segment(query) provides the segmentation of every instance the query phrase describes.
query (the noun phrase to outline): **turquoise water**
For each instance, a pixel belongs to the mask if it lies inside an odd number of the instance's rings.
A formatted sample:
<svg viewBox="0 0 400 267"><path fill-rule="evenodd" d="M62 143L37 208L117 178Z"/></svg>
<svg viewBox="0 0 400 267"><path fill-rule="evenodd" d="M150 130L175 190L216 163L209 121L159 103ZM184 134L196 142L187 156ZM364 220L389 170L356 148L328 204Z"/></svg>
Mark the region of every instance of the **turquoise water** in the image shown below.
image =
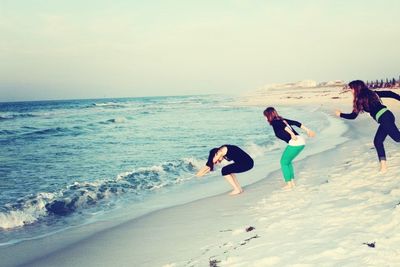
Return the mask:
<svg viewBox="0 0 400 267"><path fill-rule="evenodd" d="M226 144L238 144L256 159L277 148L279 141L275 138L271 128L266 124L262 114L263 108L237 106L234 97L214 95L190 96L53 101L0 103L0 244L31 238L89 221L95 221L98 215L112 211L122 206L157 198L169 188L177 190L182 187L195 186L197 182L192 175L204 164L210 148ZM324 116L301 109L280 108L279 112L288 118L299 119L318 132L329 124Z"/></svg>

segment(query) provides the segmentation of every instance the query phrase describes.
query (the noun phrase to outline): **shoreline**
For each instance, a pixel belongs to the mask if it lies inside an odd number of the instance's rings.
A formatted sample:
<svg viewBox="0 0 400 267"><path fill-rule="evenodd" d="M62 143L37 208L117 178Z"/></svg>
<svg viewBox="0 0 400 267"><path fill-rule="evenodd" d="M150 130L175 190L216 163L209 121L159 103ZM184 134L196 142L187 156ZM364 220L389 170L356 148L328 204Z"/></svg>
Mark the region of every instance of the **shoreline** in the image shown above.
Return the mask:
<svg viewBox="0 0 400 267"><path fill-rule="evenodd" d="M37 263L41 266L46 263L41 261L45 259L45 262L51 258L59 259L60 255L74 250L75 245L81 248L82 244L96 242L91 240L96 240L99 236L106 235L111 232L121 232L117 229L125 228L125 225L131 225L140 224L141 221L149 221L154 216L158 216L165 213L174 212L174 209L178 209L193 205L197 206L204 201L208 202L213 199L224 200L225 206L229 206L233 198L228 196L224 193L195 200L189 202L155 210L135 218L120 222L115 225L111 222L100 222L73 228L38 239L30 240L14 245L3 247L5 251L9 251L13 254L14 249L17 251L29 252L26 262L22 261L17 265L22 264L34 265ZM270 184L271 177L280 176L280 170L279 167L266 176L251 184L244 186L245 189L254 187L262 183ZM50 249L45 253L34 256L35 247L39 245L51 244L52 249ZM295 164L299 164L298 162L303 161L310 157L316 156L324 153L324 151L316 154L306 156L302 159L295 161ZM273 190L280 189L280 183L275 181L269 185ZM14 266L12 257L8 259L10 266ZM9 253L5 252L4 262L7 263L7 256ZM68 259L64 263L66 267L71 264ZM238 179L247 179L243 177ZM114 239L111 236L107 238ZM85 265L90 263L86 261ZM68 238L65 234L70 235ZM240 194L238 197L242 197ZM61 242L59 239L61 236ZM2 248L0 248L1 253ZM82 263L77 264L81 265Z"/></svg>

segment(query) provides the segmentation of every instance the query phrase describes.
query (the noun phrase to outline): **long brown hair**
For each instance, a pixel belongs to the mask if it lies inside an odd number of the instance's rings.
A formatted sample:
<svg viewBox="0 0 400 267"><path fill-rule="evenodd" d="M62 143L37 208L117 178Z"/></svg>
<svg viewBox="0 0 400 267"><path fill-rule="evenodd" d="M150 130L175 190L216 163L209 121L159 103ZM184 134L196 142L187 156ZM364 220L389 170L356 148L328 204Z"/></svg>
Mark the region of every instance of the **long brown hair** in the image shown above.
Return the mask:
<svg viewBox="0 0 400 267"><path fill-rule="evenodd" d="M210 171L213 171L214 169L214 164L213 159L216 154L220 148L214 148L209 151L209 154L208 159L206 165L206 166L210 167Z"/></svg>
<svg viewBox="0 0 400 267"><path fill-rule="evenodd" d="M267 119L270 125L275 120L280 120L284 119L280 116L279 115L275 109L276 108L270 107L269 107L265 109L263 113L264 115Z"/></svg>
<svg viewBox="0 0 400 267"><path fill-rule="evenodd" d="M370 111L372 107L376 105L381 103L381 101L378 95L373 91L368 88L363 81L359 80L355 80L349 83L349 87L354 90L353 107L353 112L358 113L366 111Z"/></svg>

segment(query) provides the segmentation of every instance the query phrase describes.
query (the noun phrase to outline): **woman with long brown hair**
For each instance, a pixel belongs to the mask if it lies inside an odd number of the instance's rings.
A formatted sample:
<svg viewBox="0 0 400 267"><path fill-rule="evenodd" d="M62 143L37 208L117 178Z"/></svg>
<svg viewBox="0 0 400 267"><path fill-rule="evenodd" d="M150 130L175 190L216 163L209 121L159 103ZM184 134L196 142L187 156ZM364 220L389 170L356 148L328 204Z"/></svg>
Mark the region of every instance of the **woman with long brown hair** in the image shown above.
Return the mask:
<svg viewBox="0 0 400 267"><path fill-rule="evenodd" d="M397 94L391 91L373 91L368 88L362 80L355 80L349 83L349 86L353 95L353 111L347 114L343 113L339 110L335 111L336 116L347 119L355 119L359 113L366 112L370 114L372 118L378 122L379 126L374 139L374 143L380 163L380 171L383 172L387 171L386 156L384 145L385 138L389 135L395 142L400 142L400 132L395 123L395 118L393 114L386 106L382 104L380 97L385 98L393 98L400 101L400 95Z"/></svg>
<svg viewBox="0 0 400 267"><path fill-rule="evenodd" d="M292 125L296 126L307 132L307 136L314 137L316 134L301 123L297 121L286 119L280 116L277 112L274 107L269 107L264 110L263 114L270 125L272 126L276 136L280 139L289 144L284 151L280 161L281 167L286 185L283 189L289 189L295 187L294 178L294 171L292 162L294 158L298 156L305 146L305 142L304 138L297 133L292 127Z"/></svg>

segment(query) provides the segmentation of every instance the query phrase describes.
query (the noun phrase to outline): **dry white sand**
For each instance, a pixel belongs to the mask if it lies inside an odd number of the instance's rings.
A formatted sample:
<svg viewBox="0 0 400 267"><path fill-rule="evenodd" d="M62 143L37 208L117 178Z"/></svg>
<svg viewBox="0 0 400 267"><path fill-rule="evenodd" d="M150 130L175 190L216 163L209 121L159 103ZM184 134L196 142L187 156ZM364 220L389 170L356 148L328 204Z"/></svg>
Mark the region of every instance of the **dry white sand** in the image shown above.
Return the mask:
<svg viewBox="0 0 400 267"><path fill-rule="evenodd" d="M272 106L287 105L293 106L294 105L308 105L327 106L329 107L337 105L350 104L349 108L351 109L352 96L349 92L343 89L343 85L330 86L296 87L296 85L292 85L288 88L283 84L281 85L276 85L249 92L241 97L240 103L244 105L248 105L263 106L267 103Z"/></svg>

